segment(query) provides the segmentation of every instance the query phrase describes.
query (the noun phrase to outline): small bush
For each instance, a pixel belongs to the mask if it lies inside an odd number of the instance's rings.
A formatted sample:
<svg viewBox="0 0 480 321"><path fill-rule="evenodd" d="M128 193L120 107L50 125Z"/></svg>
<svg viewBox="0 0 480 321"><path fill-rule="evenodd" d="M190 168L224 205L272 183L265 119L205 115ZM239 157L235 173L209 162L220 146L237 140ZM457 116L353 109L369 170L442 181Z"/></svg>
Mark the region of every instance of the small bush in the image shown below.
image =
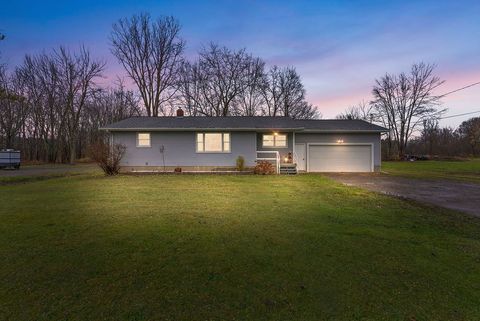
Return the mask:
<svg viewBox="0 0 480 321"><path fill-rule="evenodd" d="M239 171L244 171L245 169L245 160L243 156L238 156L236 160L236 170Z"/></svg>
<svg viewBox="0 0 480 321"><path fill-rule="evenodd" d="M276 170L275 171L275 166L271 163L267 161L259 161L255 167L254 172L254 173L260 175L266 175L275 174Z"/></svg>
<svg viewBox="0 0 480 321"><path fill-rule="evenodd" d="M102 140L100 140L90 146L89 154L92 159L96 162L106 175L110 175L109 176L118 174L120 169L120 162L125 152L126 148L123 144L114 144L110 147L109 143Z"/></svg>
<svg viewBox="0 0 480 321"><path fill-rule="evenodd" d="M174 170L175 173L181 173L182 172L182 168L180 167L176 167Z"/></svg>

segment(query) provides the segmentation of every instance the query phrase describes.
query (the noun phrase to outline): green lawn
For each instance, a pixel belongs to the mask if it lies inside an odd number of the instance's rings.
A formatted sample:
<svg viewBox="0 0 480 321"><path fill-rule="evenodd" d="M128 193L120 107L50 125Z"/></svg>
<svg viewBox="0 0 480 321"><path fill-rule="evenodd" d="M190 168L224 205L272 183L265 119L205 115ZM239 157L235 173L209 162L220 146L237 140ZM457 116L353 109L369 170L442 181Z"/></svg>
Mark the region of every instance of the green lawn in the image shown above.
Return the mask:
<svg viewBox="0 0 480 321"><path fill-rule="evenodd" d="M57 164L42 164L40 165L30 165L22 166L20 170L21 174L17 176L19 171L10 169L6 170L0 169L0 185L6 185L30 182L62 177L79 175L89 173L89 174L100 173L100 169L95 164L79 164L75 165Z"/></svg>
<svg viewBox="0 0 480 321"><path fill-rule="evenodd" d="M403 320L480 320L480 220L449 211L431 208L341 185L319 175L279 176L195 176L187 175L102 177L97 175L82 175L0 187L0 320Z"/></svg>
<svg viewBox="0 0 480 321"><path fill-rule="evenodd" d="M480 183L480 159L473 159L475 160L463 161L427 161L405 162L382 162L382 171L392 175L416 178L437 179L447 179Z"/></svg>

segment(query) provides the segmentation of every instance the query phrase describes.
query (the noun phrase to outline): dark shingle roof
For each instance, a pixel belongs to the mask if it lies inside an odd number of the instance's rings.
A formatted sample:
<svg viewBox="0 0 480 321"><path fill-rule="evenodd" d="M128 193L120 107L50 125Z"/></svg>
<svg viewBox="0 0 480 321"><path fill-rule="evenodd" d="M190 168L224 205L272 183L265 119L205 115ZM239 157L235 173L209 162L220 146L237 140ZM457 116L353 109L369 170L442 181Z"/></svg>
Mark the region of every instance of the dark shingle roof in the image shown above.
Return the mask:
<svg viewBox="0 0 480 321"><path fill-rule="evenodd" d="M306 131L312 130L335 131L376 131L383 132L388 130L383 127L361 120L355 120L333 119L327 119L323 120L295 120L296 123Z"/></svg>
<svg viewBox="0 0 480 321"><path fill-rule="evenodd" d="M298 120L287 117L277 117L255 116L250 117L236 116L231 116L227 117L132 117L106 126L100 129L115 131L142 130L192 130L207 129L252 130L277 130L334 131L367 131L378 132L385 131L385 128L360 120Z"/></svg>

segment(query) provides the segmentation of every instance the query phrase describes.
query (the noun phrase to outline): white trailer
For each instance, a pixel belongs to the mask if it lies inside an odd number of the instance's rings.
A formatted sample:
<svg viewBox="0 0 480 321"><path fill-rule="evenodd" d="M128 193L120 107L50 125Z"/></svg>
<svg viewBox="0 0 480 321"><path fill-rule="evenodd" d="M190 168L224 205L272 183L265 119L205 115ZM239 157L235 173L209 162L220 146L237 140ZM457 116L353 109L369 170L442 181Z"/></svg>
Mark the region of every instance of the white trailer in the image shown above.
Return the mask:
<svg viewBox="0 0 480 321"><path fill-rule="evenodd" d="M10 168L19 169L20 167L21 160L20 155L20 151L18 151L11 149L3 149L1 150L0 151L0 168Z"/></svg>

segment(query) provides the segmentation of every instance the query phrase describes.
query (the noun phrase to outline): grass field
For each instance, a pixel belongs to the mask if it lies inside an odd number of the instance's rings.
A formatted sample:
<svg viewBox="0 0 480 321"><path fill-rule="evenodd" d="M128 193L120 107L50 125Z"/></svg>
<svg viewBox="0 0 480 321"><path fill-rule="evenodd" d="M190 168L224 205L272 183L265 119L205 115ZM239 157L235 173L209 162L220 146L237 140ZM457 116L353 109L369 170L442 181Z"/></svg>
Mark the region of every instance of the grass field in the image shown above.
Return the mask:
<svg viewBox="0 0 480 321"><path fill-rule="evenodd" d="M79 175L88 173L91 174L98 174L102 172L95 164L80 164L76 165L56 164L40 164L38 165L22 165L20 170L7 169L5 170L0 170L0 185L7 185L30 182L62 177Z"/></svg>
<svg viewBox="0 0 480 321"><path fill-rule="evenodd" d="M435 179L447 179L471 182L480 183L480 159L473 159L475 160L463 161L427 161L405 162L382 162L382 171L392 175L416 178Z"/></svg>
<svg viewBox="0 0 480 321"><path fill-rule="evenodd" d="M430 208L340 185L319 175L283 176L123 176L108 178L96 175L82 175L0 187L0 279L0 320L323 320L480 320L480 220L444 210Z"/></svg>

